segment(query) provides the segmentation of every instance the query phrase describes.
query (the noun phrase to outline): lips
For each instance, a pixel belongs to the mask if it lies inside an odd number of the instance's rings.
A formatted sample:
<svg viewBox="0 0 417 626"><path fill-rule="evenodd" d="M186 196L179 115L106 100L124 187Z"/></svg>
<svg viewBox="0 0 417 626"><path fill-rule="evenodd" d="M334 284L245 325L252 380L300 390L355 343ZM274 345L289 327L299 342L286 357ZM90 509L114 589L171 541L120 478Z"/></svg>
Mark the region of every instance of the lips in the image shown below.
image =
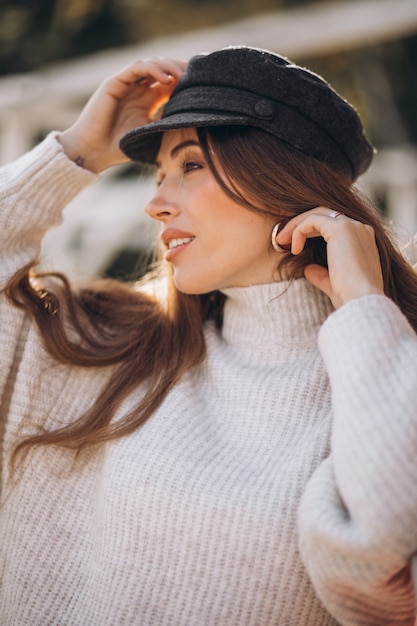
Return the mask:
<svg viewBox="0 0 417 626"><path fill-rule="evenodd" d="M183 231L178 229L169 228L164 230L161 234L161 240L166 248L170 249L174 247L183 243L188 243L196 237L193 233L187 231Z"/></svg>
<svg viewBox="0 0 417 626"><path fill-rule="evenodd" d="M165 229L161 235L161 239L164 245L167 249L165 256L166 260L171 260L173 258L182 250L196 238L192 233L175 229Z"/></svg>
<svg viewBox="0 0 417 626"><path fill-rule="evenodd" d="M171 250L181 245L189 243L195 238L193 237L184 237L182 238L176 238L172 239L168 242L168 246L169 250Z"/></svg>

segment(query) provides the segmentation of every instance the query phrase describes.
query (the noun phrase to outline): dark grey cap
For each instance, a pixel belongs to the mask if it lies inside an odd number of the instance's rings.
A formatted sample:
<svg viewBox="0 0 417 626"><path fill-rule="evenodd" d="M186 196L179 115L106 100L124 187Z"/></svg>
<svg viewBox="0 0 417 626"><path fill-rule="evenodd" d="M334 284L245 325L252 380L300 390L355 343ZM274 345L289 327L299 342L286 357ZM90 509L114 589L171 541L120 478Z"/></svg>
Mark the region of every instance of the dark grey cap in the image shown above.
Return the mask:
<svg viewBox="0 0 417 626"><path fill-rule="evenodd" d="M321 161L353 180L367 169L372 159L374 151L364 132L360 119L354 108L317 74L296 65L287 59L265 50L238 46L226 48L215 52L192 57L184 73L166 105L160 119L132 130L123 136L120 142L121 150L133 160L148 163L155 162L163 131L191 127L203 127L237 125L261 128L304 153Z"/></svg>

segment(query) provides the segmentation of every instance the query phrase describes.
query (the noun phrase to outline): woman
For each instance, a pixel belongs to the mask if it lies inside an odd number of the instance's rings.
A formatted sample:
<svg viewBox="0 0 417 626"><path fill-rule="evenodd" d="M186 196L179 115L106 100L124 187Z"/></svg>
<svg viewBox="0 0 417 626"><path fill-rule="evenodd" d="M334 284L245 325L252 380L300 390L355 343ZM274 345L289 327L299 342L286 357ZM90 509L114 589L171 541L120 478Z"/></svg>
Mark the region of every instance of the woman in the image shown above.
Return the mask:
<svg viewBox="0 0 417 626"><path fill-rule="evenodd" d="M414 612L412 564L417 545L416 376L417 276L392 243L380 216L353 187L354 180L369 166L373 152L354 110L319 77L267 51L240 47L194 57L189 64L165 59L136 63L101 85L73 127L60 134L54 133L28 155L3 171L2 232L2 414L4 418L1 622L7 624L131 624L159 626L258 625L413 624ZM156 164L158 188L146 211L160 223L164 274L137 288L100 283L72 292L64 277L32 275L42 233L59 220L62 207L100 171L129 158ZM152 117L170 96L161 119Z"/></svg>

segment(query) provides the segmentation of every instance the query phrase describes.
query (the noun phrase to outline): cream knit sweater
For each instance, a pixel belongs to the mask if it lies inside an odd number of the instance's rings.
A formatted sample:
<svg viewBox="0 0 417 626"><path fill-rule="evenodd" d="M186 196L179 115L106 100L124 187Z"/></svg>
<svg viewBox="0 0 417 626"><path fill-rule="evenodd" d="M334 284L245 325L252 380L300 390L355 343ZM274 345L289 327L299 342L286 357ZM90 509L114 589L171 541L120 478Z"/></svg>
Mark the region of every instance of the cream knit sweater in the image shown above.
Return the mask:
<svg viewBox="0 0 417 626"><path fill-rule="evenodd" d="M83 457L73 470L69 455L46 447L33 450L16 484L10 484L7 462L16 437L42 423L50 428L77 418L91 403L108 380L109 370L72 368L53 364L40 344L36 328L1 297L1 362L0 381L3 445L2 506L0 520L0 623L5 626L254 626L413 625L414 605L410 566L417 547L417 338L396 306L382 295L355 300L334 313L327 298L303 279L296 282L228 289L223 331L206 328L208 355L203 365L186 375L142 429ZM21 266L36 256L43 231L59 221L63 205L94 177L68 161L52 135L26 157L1 171L1 286ZM119 415L139 401L141 389L127 399Z"/></svg>

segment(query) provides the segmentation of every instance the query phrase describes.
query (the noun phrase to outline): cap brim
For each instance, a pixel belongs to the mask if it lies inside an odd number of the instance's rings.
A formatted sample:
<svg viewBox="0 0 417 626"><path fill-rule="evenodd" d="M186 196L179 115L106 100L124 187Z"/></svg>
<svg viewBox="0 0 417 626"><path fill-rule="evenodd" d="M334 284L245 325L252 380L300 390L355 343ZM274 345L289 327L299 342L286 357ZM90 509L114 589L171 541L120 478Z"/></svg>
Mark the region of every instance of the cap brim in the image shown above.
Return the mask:
<svg viewBox="0 0 417 626"><path fill-rule="evenodd" d="M187 128L208 127L230 125L241 125L246 126L254 124L246 117L238 116L234 116L229 113L222 115L218 113L188 112L172 115L131 130L122 137L120 141L120 149L132 160L144 163L154 164L156 160L162 138L162 134L166 131Z"/></svg>

